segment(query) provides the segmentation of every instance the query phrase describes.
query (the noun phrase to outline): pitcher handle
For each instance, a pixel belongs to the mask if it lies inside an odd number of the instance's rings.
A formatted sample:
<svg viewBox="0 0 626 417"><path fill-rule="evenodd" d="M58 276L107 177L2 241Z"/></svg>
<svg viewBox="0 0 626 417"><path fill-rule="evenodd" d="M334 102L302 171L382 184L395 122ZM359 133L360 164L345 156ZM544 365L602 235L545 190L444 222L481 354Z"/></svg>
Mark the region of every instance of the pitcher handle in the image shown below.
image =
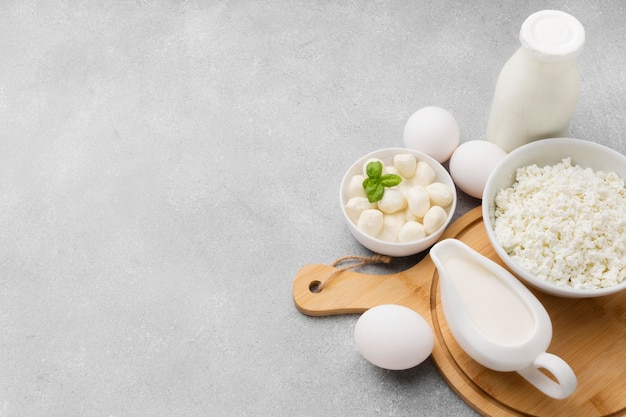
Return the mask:
<svg viewBox="0 0 626 417"><path fill-rule="evenodd" d="M573 371L565 361L556 355L544 352L537 357L532 365L516 371L523 377L542 392L551 397L557 399L563 399L572 394L577 385L577 379ZM553 380L539 370L539 368L543 368L550 372L556 379L558 383Z"/></svg>

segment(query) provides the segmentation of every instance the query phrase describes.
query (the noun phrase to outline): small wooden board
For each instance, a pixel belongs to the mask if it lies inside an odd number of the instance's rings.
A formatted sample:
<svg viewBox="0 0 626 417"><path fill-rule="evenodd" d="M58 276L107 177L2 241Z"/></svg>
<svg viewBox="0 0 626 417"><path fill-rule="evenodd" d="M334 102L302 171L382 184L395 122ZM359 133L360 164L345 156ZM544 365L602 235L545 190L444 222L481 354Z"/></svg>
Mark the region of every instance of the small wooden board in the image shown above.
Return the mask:
<svg viewBox="0 0 626 417"><path fill-rule="evenodd" d="M293 284L293 295L296 306L302 313L313 316L360 313L379 304L399 304L414 309L431 324L435 335L435 344L432 357L442 376L456 393L475 410L483 415L494 416L578 416L585 417L626 415L626 292L604 297L584 299L571 299L555 297L531 289L549 312L553 326L553 337L548 351L561 357L571 366L578 378L578 387L571 396L563 400L555 400L543 394L514 372L504 373L489 370L472 360L458 345L447 327L439 297L437 269L427 255L416 265L402 272L385 275L364 274L351 271L343 271L335 275L318 294L309 290L312 283L323 280L337 268L325 265L306 265L298 272ZM488 241L479 206L463 216L450 226L442 238L457 238L484 255L503 265Z"/></svg>

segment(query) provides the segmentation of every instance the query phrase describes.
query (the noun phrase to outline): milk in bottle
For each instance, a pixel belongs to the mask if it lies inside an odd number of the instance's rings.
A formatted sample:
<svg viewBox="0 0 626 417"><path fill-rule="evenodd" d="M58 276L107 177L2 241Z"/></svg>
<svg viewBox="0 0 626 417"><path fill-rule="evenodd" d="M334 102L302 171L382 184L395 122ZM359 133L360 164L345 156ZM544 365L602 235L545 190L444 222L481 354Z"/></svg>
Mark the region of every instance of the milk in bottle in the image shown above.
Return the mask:
<svg viewBox="0 0 626 417"><path fill-rule="evenodd" d="M576 18L562 11L546 10L532 14L523 22L519 37L522 45L505 64L498 78L493 100L487 128L487 139L508 152L522 145L538 139L558 137L566 137L571 119L576 107L580 91L580 80L576 60L585 41L585 34L583 26Z"/></svg>

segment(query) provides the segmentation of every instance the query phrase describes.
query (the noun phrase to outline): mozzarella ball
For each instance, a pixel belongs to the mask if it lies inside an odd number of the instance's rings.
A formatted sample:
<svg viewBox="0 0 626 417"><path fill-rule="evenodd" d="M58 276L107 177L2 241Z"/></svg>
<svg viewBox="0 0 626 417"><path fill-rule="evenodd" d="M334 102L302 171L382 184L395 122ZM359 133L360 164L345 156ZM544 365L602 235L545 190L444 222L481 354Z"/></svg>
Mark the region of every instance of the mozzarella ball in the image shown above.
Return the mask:
<svg viewBox="0 0 626 417"><path fill-rule="evenodd" d="M346 188L346 195L348 199L355 197L366 197L365 190L363 186L363 182L365 178L363 175L357 174L352 177L349 182Z"/></svg>
<svg viewBox="0 0 626 417"><path fill-rule="evenodd" d="M430 235L435 232L446 222L447 218L447 213L442 207L438 206L432 206L426 213L424 216L423 223L424 229L427 235Z"/></svg>
<svg viewBox="0 0 626 417"><path fill-rule="evenodd" d="M436 174L434 170L428 163L423 161L419 161L416 166L416 171L413 180L413 184L420 185L424 187L432 183L436 180Z"/></svg>
<svg viewBox="0 0 626 417"><path fill-rule="evenodd" d="M403 212L403 213L405 217L405 221L416 221L421 222L422 218L423 217L414 216L416 215L412 213L409 207L407 207Z"/></svg>
<svg viewBox="0 0 626 417"><path fill-rule="evenodd" d="M459 144L460 136L459 127L453 116L447 111L438 107L431 106L422 108L411 115L406 123L403 134L404 142L405 146L425 153L440 163L442 163L449 159L452 154Z"/></svg>
<svg viewBox="0 0 626 417"><path fill-rule="evenodd" d="M416 241L426 237L425 227L421 223L414 221L408 221L403 225L398 234L397 238L398 242L405 242Z"/></svg>
<svg viewBox="0 0 626 417"><path fill-rule="evenodd" d="M425 188L420 186L414 186L408 191L407 196L407 200L408 206L412 214L413 214L417 217L424 217L426 213L430 207L430 198Z"/></svg>
<svg viewBox="0 0 626 417"><path fill-rule="evenodd" d="M346 212L353 223L357 223L360 216L363 211L369 209L376 209L376 203L370 203L366 197L352 197L348 202L345 207Z"/></svg>
<svg viewBox="0 0 626 417"><path fill-rule="evenodd" d="M435 205L440 206L444 208L448 207L453 201L454 195L451 187L446 184L438 182L434 182L426 187L426 191L428 192L430 199L431 205Z"/></svg>
<svg viewBox="0 0 626 417"><path fill-rule="evenodd" d="M403 177L402 181L396 186L392 188L397 189L402 192L405 196L408 192L409 189L416 185L419 185L414 183L415 178L409 178L411 179L405 178Z"/></svg>
<svg viewBox="0 0 626 417"><path fill-rule="evenodd" d="M378 209L384 213L389 214L394 213L405 208L406 206L406 201L403 194L399 190L388 188L384 191L382 199L378 203Z"/></svg>
<svg viewBox="0 0 626 417"><path fill-rule="evenodd" d="M393 159L393 165L401 176L407 179L413 178L415 174L416 169L417 165L417 161L415 157L411 154L396 154Z"/></svg>
<svg viewBox="0 0 626 417"><path fill-rule="evenodd" d="M400 212L392 214L385 214L383 220L383 230L378 237L379 239L394 242L398 241L398 236L401 229L406 222L403 212Z"/></svg>
<svg viewBox="0 0 626 417"><path fill-rule="evenodd" d="M362 211L358 219L357 223L357 227L363 232L371 236L376 237L382 232L384 223L383 213L376 209L367 209Z"/></svg>
<svg viewBox="0 0 626 417"><path fill-rule="evenodd" d="M387 165L383 167L383 174L390 174L401 175L397 169L392 165Z"/></svg>
<svg viewBox="0 0 626 417"><path fill-rule="evenodd" d="M486 182L493 169L496 165L506 154L504 150L493 143L485 140L474 140L463 143L456 149L451 158L449 165L450 173L456 185L465 193L473 197L481 199Z"/></svg>

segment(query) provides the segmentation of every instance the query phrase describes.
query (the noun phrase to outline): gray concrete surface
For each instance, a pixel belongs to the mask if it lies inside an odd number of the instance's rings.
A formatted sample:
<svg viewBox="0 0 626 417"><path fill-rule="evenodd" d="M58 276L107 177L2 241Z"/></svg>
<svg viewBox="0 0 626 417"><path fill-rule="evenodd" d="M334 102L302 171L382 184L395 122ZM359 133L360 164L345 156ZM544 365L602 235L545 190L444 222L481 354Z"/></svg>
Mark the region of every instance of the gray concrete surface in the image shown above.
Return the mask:
<svg viewBox="0 0 626 417"><path fill-rule="evenodd" d="M432 104L451 110L460 124L462 141L483 138L493 89L499 69L518 46L517 33L526 15L551 7L572 13L586 26L587 42L580 60L582 95L570 136L589 139L626 152L626 25L626 7L622 1L368 1L65 1L45 2L5 0L0 5L0 416L470 416L475 414L445 383L430 360L409 371L389 372L372 367L355 351L352 333L357 316L313 318L300 314L292 304L291 283L301 265L329 262L347 254L369 254L350 237L339 211L336 189L345 170L360 155L379 148L402 145L402 129L411 112ZM380 273L408 268L421 258L417 256L398 260ZM456 217L480 202L461 194Z"/></svg>

